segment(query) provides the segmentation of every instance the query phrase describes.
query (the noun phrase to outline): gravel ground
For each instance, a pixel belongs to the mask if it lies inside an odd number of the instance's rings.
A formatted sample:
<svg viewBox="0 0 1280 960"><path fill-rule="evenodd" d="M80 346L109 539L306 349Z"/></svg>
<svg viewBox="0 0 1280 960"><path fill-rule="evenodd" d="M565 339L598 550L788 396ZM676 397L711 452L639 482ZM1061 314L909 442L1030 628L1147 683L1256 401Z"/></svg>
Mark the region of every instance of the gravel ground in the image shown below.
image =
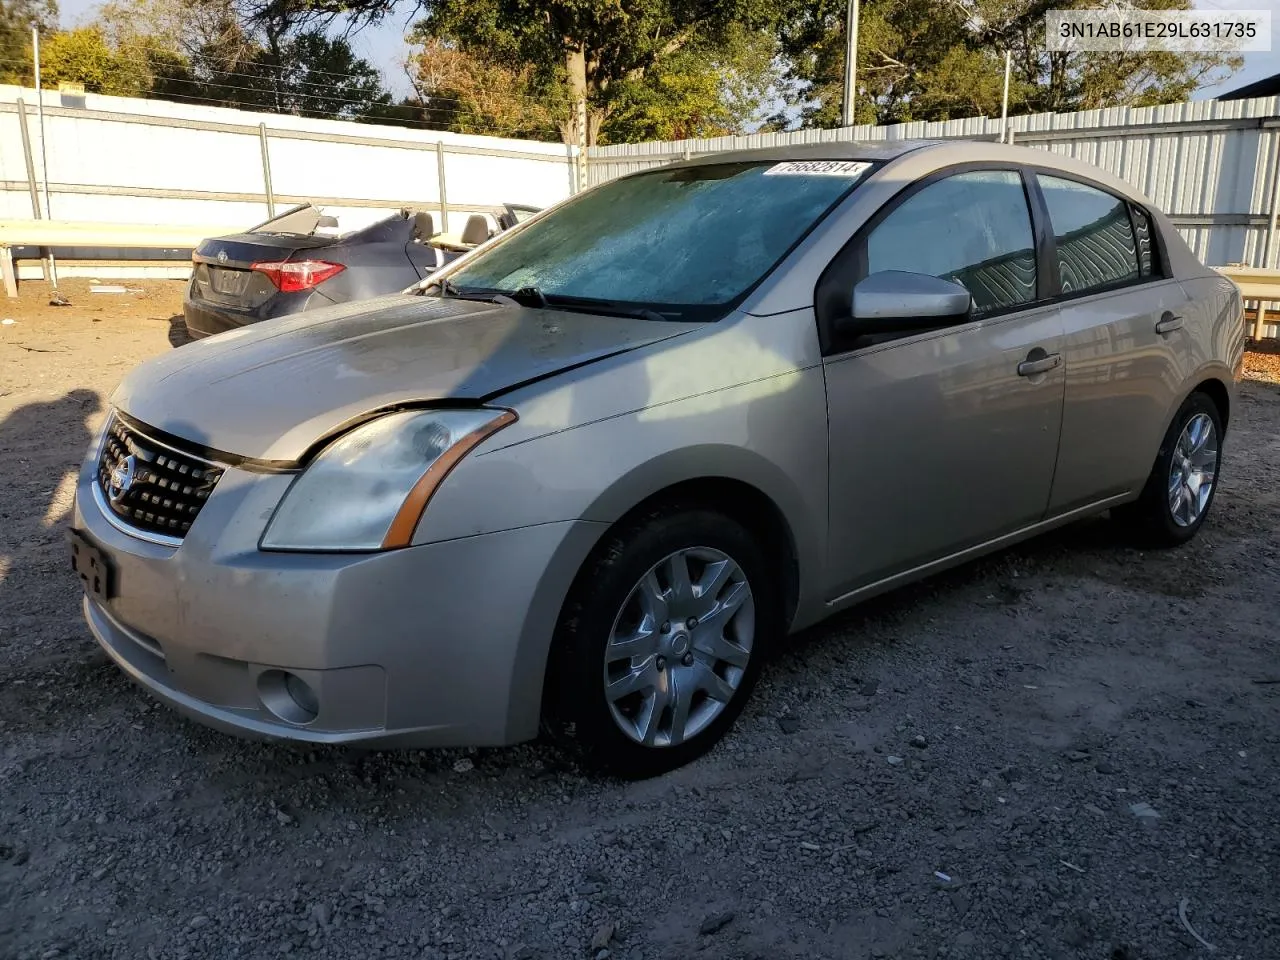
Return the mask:
<svg viewBox="0 0 1280 960"><path fill-rule="evenodd" d="M1213 954L1255 960L1280 952L1280 805L1280 674L1276 587L1280 571L1280 387L1247 382L1232 424L1222 490L1202 536L1182 551L1146 555L1121 544L1106 521L1090 521L871 603L799 638L772 664L734 733L706 759L664 778L632 785L587 779L543 744L507 750L372 754L245 743L198 727L154 703L105 660L82 625L62 538L71 475L114 383L137 360L171 348L177 284L143 284L144 293L110 299L68 282L73 308L41 309L34 283L0 329L0 901L0 958L163 958L295 956L341 958L1066 958L1174 960Z"/></svg>

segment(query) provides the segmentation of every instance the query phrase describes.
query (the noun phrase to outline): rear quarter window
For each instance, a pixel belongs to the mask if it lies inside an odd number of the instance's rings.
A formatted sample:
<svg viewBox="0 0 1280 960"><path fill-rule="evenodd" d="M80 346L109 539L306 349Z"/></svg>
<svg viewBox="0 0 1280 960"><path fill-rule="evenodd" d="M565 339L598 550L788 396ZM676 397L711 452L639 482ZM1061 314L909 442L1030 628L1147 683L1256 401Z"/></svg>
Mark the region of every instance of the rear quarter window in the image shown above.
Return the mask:
<svg viewBox="0 0 1280 960"><path fill-rule="evenodd" d="M1153 235L1154 229L1149 212L1133 204L1131 208L1139 266L1139 274L1144 278L1158 276L1162 273L1156 256Z"/></svg>

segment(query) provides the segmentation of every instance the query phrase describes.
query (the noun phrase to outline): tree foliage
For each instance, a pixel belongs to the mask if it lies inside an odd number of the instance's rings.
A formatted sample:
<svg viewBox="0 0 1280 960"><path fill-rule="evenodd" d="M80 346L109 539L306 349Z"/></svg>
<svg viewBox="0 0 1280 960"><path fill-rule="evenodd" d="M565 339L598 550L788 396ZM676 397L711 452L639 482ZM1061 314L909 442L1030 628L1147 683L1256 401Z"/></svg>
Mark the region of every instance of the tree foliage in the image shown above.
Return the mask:
<svg viewBox="0 0 1280 960"><path fill-rule="evenodd" d="M377 68L355 55L346 39L329 37L319 28L277 38L270 46L250 44L236 61L198 60L194 62L195 84L202 91L200 95L229 106L302 116L341 119L361 119L376 107L390 102Z"/></svg>
<svg viewBox="0 0 1280 960"><path fill-rule="evenodd" d="M533 7L524 0L423 0L424 16L417 27L420 38L442 41L474 57L512 69L530 71L529 81L542 95L556 98L566 88L570 104L582 98L588 105L586 130L578 131L578 117L571 112L558 123L564 138L574 143L582 132L587 143L594 143L612 115L633 117L642 129L666 124L653 104L672 95L685 96L682 123L699 129L707 115L707 93L714 89L714 99L727 101L726 88L732 84L734 52L741 50L742 35L774 24L779 7L765 0L632 0L624 5L612 0L551 0ZM723 103L710 112L723 115Z"/></svg>
<svg viewBox="0 0 1280 960"><path fill-rule="evenodd" d="M120 51L109 46L100 30L91 26L53 34L43 43L41 52L42 80L52 86L65 82L79 82L91 93L133 97L144 95L151 90L153 78L146 59L130 55L131 51Z"/></svg>
<svg viewBox="0 0 1280 960"><path fill-rule="evenodd" d="M1096 5L1085 0L979 0L978 12L986 24L982 39L1013 52L1014 71L1023 87L1026 111L1069 111L1116 106L1146 106L1185 100L1206 81L1220 78L1243 64L1240 57L1221 54L1134 53L1071 53L1046 51L1044 19L1049 9L1082 9ZM1191 0L1134 0L1131 6L1138 9L1173 11L1193 9Z"/></svg>
<svg viewBox="0 0 1280 960"><path fill-rule="evenodd" d="M571 107L567 92L560 84L547 81L530 65L512 66L500 61L463 50L457 44L426 37L408 60L407 67L422 117L429 125L462 133L549 140L559 139L559 122L568 115Z"/></svg>
<svg viewBox="0 0 1280 960"><path fill-rule="evenodd" d="M38 28L42 37L55 30L58 22L58 11L56 0L0 0L0 83L31 83L31 33L33 28Z"/></svg>
<svg viewBox="0 0 1280 960"><path fill-rule="evenodd" d="M355 55L346 36L329 34L323 18L301 5L292 10L273 9L273 19L255 20L233 0L109 0L89 26L57 32L54 0L0 0L0 82L32 83L30 28L33 23L42 26L41 64L44 83L81 82L90 93L157 97L306 116L357 119L379 118L396 121L386 112L392 102L377 68Z"/></svg>
<svg viewBox="0 0 1280 960"><path fill-rule="evenodd" d="M588 107L593 136L604 142L720 135L740 131L762 115L774 81L773 57L777 43L772 33L734 28L715 46L695 42L673 50L644 70L631 71L597 89ZM566 70L539 67L452 40L438 39L423 29L417 33L419 45L408 65L418 99L430 123L459 132L546 139L575 138L575 100Z"/></svg>
<svg viewBox="0 0 1280 960"><path fill-rule="evenodd" d="M696 42L663 58L641 75L626 77L613 87L602 124L602 140L618 142L658 139L667 140L719 136L741 132L761 123L773 98L777 75L774 64L777 42L772 31L739 29L729 32L720 42L706 47Z"/></svg>
<svg viewBox="0 0 1280 960"><path fill-rule="evenodd" d="M43 67L50 82L77 80L95 92L165 97L292 114L433 126L464 132L588 143L704 137L768 127L835 126L842 117L846 0L472 0L413 0L421 15L409 39L416 45L406 67L415 94L394 103L376 69L352 51L349 34L388 15L399 0L108 0L91 25L58 33L56 0L0 0L0 82L30 82L30 29L42 29ZM1093 6L1095 0L861 0L855 122L887 123L1000 113L1005 53L1011 54L1010 112L1064 111L1179 101L1241 63L1225 55L1052 53L1046 49L1044 20L1048 9ZM1192 0L1132 0L1132 6L1147 9L1189 10ZM577 104L587 105L583 124Z"/></svg>
<svg viewBox="0 0 1280 960"><path fill-rule="evenodd" d="M1097 6L1090 0L865 0L861 8L857 69L856 122L888 123L1000 114L1005 51L1012 52L1010 112L1067 111L1126 105L1138 106L1183 100L1212 76L1239 66L1239 60L1219 55L1157 53L1119 54L1048 52L1045 41L1045 16L1048 10ZM819 0L799 5L781 23L780 38L787 65L785 78L803 123L822 126L837 125L842 109L846 0ZM1145 9L1191 9L1190 0L1135 0L1132 6Z"/></svg>

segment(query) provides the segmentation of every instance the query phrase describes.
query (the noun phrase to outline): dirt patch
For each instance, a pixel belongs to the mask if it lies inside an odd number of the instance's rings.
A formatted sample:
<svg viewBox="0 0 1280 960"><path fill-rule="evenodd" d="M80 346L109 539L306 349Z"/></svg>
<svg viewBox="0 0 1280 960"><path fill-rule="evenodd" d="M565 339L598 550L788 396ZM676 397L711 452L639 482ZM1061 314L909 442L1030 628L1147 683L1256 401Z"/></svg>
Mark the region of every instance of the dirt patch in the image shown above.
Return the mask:
<svg viewBox="0 0 1280 960"><path fill-rule="evenodd" d="M155 704L104 659L83 627L62 538L74 469L116 383L135 362L170 349L182 284L133 284L145 292L117 298L66 282L72 308L42 307L35 283L0 313L17 321L0 327L0 940L2 958L268 957L543 958L769 957L1058 958L1173 960L1207 955L1178 918L1185 899L1188 922L1225 957L1271 957L1280 929L1273 877L1280 876L1280 636L1275 586L1280 566L1280 392L1271 384L1245 383L1227 440L1223 485L1206 529L1184 550L1148 554L1125 545L1106 520L1092 520L876 600L796 639L769 669L735 732L705 760L660 779L630 786L585 778L544 745L489 751L370 754L246 743L202 728Z"/></svg>
<svg viewBox="0 0 1280 960"><path fill-rule="evenodd" d="M1245 376L1253 381L1280 385L1280 340L1253 341L1245 356L1244 368Z"/></svg>

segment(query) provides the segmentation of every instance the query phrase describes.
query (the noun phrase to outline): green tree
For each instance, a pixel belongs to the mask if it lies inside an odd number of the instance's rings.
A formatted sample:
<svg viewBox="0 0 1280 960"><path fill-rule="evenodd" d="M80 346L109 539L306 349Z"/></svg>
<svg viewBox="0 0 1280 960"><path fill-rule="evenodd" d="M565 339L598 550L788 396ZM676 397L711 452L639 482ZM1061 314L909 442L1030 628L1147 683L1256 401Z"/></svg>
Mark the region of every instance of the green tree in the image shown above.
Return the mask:
<svg viewBox="0 0 1280 960"><path fill-rule="evenodd" d="M932 75L952 51L965 49L967 14L956 4L934 0L867 0L862 4L858 41L858 94L853 101L857 123L894 122L905 119L922 119L912 107L923 90L935 88ZM829 127L838 125L842 112L845 41L846 0L820 0L811 4L799 4L782 22L779 35L794 101L804 125ZM951 92L934 89L934 100Z"/></svg>
<svg viewBox="0 0 1280 960"><path fill-rule="evenodd" d="M390 102L377 68L355 55L346 39L328 37L318 28L276 39L271 47L252 45L237 61L197 60L194 85L202 90L201 96L229 106L303 116L337 119L357 119Z"/></svg>
<svg viewBox="0 0 1280 960"><path fill-rule="evenodd" d="M42 83L53 87L63 82L75 82L83 84L86 90L93 93L133 97L145 95L151 90L153 78L146 59L110 48L98 28L87 27L53 34L41 45Z"/></svg>
<svg viewBox="0 0 1280 960"><path fill-rule="evenodd" d="M432 126L456 132L547 140L559 140L558 121L569 113L567 93L560 84L542 82L531 66L514 67L459 48L457 44L425 37L406 65L424 120Z"/></svg>
<svg viewBox="0 0 1280 960"><path fill-rule="evenodd" d="M58 11L56 0L0 0L0 83L11 84L33 84L31 33L33 28L38 28L42 37L55 30L58 22Z"/></svg>
<svg viewBox="0 0 1280 960"><path fill-rule="evenodd" d="M588 105L585 141L593 145L615 107L634 117L644 115L653 120L652 97L664 88L666 95L689 95L693 108L705 99L709 79L704 63L691 73L689 55L713 61L717 54L730 49L738 34L772 25L779 6L766 0L631 0L625 6L613 0L549 0L534 9L524 0L423 0L424 18L418 25L418 36L455 44L458 49L514 69L531 68L533 85L541 91L567 90L567 103L585 100ZM571 112L558 124L566 142L576 142L579 135L577 113ZM345 9L358 13L369 8L365 0L350 0ZM646 93L640 85L657 74L656 86ZM730 78L722 73L719 83L726 84Z"/></svg>
<svg viewBox="0 0 1280 960"><path fill-rule="evenodd" d="M117 50L144 51L152 72L152 94L240 108L316 117L362 119L391 106L377 69L354 53L346 37L329 36L320 18L302 6L265 9L261 16L231 0L112 0L100 12L98 26Z"/></svg>
<svg viewBox="0 0 1280 960"><path fill-rule="evenodd" d="M1000 114L1005 50L1013 53L1010 112L1069 111L1121 105L1139 106L1183 100L1212 76L1239 66L1239 59L1220 55L1156 53L1137 54L1051 53L1045 47L1045 15L1049 9L1097 6L1092 0L864 0L860 22L855 117L857 123L889 123ZM806 125L833 126L840 121L843 91L846 0L819 0L798 5L781 20L780 38L793 105L779 120L798 115ZM1132 6L1145 9L1191 9L1191 0L1135 0Z"/></svg>
<svg viewBox="0 0 1280 960"><path fill-rule="evenodd" d="M631 142L655 139L667 140L717 136L746 132L766 119L766 107L775 98L778 75L775 63L777 41L773 32L740 29L727 35L720 43L706 47L697 42L664 58L642 74L623 78L610 92L600 138L608 142Z"/></svg>
<svg viewBox="0 0 1280 960"><path fill-rule="evenodd" d="M1241 57L1221 54L1137 53L1072 53L1047 51L1045 43L1045 16L1049 9L1086 9L1097 5L1085 0L974 0L976 13L985 25L978 39L1012 51L1015 74L1025 95L1025 108L1031 111L1069 111L1118 106L1147 106L1186 100L1202 85L1241 67ZM1137 0L1129 5L1138 9L1175 11L1193 9L1192 0Z"/></svg>

